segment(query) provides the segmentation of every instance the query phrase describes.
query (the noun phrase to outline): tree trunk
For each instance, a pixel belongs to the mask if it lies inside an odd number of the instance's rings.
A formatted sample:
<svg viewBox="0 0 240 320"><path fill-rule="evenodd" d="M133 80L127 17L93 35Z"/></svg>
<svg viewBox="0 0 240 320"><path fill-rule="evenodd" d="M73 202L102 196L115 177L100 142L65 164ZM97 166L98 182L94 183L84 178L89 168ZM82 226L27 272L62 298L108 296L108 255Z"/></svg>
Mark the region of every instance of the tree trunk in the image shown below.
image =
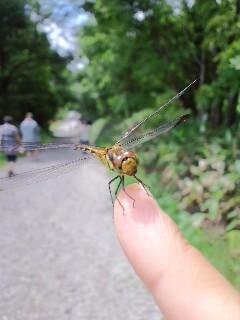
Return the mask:
<svg viewBox="0 0 240 320"><path fill-rule="evenodd" d="M236 0L236 15L239 16L240 16L240 0Z"/></svg>
<svg viewBox="0 0 240 320"><path fill-rule="evenodd" d="M231 96L230 97L228 100L228 107L226 117L226 124L229 126L233 125L236 121L236 112L238 101L239 93L237 92Z"/></svg>
<svg viewBox="0 0 240 320"><path fill-rule="evenodd" d="M206 70L205 61L205 53L202 49L201 55L200 66L200 73L199 86L203 85L205 82L205 74Z"/></svg>
<svg viewBox="0 0 240 320"><path fill-rule="evenodd" d="M222 103L216 102L214 103L213 103L211 111L211 124L213 128L215 128L219 127L222 123Z"/></svg>
<svg viewBox="0 0 240 320"><path fill-rule="evenodd" d="M196 115L197 113L196 104L194 100L194 92L196 91L193 91L190 93L182 95L179 99L182 103L183 105L186 109L190 109L192 113ZM180 90L179 91L180 93Z"/></svg>

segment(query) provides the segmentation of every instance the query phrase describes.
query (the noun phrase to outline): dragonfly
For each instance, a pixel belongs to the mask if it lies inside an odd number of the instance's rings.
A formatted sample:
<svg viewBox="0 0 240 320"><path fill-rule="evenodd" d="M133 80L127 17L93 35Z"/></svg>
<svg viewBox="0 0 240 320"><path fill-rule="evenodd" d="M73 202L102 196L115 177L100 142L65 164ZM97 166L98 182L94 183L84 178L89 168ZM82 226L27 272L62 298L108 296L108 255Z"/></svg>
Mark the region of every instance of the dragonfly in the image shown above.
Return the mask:
<svg viewBox="0 0 240 320"><path fill-rule="evenodd" d="M158 118L164 108L165 108L185 93L188 88L194 84L197 80L196 79L155 111L126 131L124 135L113 145L109 147L102 147L80 144L59 143L41 144L37 144L27 143L14 146L18 151L23 148L30 150L45 150L69 148L78 151L82 151L81 156L74 160L60 162L56 164L42 168L20 173L12 177L0 179L0 190L8 189L19 184L24 185L42 181L60 174L69 172L73 169L77 169L82 164L89 160L94 159L98 160L109 169L117 174L114 178L109 181L108 186L113 206L114 204L114 198L112 192L111 186L114 181L118 180L118 184L116 189L114 195L118 201L117 195L120 187L127 193L125 187L125 177L128 176L135 178L143 187L147 191L147 187L143 181L136 175L137 173L139 162L137 155L133 150L137 146L168 132L172 129L178 126L187 120L191 116L187 113L181 115L172 120L168 121L153 128L145 129L150 122L154 119L154 123L158 122ZM0 149L4 150L4 140ZM135 200L128 194L127 194L133 201L133 206Z"/></svg>

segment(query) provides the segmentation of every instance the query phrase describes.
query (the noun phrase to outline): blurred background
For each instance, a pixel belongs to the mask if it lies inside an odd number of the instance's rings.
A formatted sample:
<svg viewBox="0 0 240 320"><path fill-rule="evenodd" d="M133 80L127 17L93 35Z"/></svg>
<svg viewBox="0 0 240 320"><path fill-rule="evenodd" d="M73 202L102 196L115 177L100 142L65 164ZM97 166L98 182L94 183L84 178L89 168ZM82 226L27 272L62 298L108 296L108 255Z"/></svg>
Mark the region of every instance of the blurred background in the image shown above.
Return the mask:
<svg viewBox="0 0 240 320"><path fill-rule="evenodd" d="M177 223L190 242L195 246L239 289L240 285L240 135L239 130L240 108L239 96L240 74L240 0L184 0L180 1L160 0L110 0L9 0L0 2L0 118L9 115L13 116L15 125L19 126L27 112L32 112L41 129L41 143L50 142L60 138L72 137L102 146L114 144L112 137L118 137L131 126L151 113L194 80L199 79L189 90L168 108L166 117L171 119L180 113L191 112L190 121L165 136L141 146L138 151L141 167L139 175L150 188L160 204ZM0 166L4 171L5 157L0 155ZM63 187L61 193L67 192Z"/></svg>

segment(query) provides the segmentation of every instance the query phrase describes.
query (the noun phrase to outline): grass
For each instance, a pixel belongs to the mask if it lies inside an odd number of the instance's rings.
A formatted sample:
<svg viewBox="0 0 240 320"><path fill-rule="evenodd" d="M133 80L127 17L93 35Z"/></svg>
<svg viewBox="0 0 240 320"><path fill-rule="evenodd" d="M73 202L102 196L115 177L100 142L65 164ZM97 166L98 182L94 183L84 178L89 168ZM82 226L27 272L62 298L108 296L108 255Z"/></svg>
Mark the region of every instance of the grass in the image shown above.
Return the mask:
<svg viewBox="0 0 240 320"><path fill-rule="evenodd" d="M0 167L3 167L4 166L6 162L5 155L2 153L0 153Z"/></svg>

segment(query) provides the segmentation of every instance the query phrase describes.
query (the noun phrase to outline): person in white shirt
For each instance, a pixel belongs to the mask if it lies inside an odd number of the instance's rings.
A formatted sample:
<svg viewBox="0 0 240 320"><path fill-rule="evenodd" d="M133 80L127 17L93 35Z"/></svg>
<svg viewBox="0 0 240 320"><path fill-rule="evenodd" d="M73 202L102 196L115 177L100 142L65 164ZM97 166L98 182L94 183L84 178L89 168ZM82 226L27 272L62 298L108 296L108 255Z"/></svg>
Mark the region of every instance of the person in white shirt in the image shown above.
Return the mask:
<svg viewBox="0 0 240 320"><path fill-rule="evenodd" d="M37 154L36 150L33 149L39 144L40 140L40 129L38 123L33 118L33 114L29 112L25 115L25 119L21 122L20 127L21 136L22 138L22 142L24 147L27 152L27 156L30 157L36 156Z"/></svg>

